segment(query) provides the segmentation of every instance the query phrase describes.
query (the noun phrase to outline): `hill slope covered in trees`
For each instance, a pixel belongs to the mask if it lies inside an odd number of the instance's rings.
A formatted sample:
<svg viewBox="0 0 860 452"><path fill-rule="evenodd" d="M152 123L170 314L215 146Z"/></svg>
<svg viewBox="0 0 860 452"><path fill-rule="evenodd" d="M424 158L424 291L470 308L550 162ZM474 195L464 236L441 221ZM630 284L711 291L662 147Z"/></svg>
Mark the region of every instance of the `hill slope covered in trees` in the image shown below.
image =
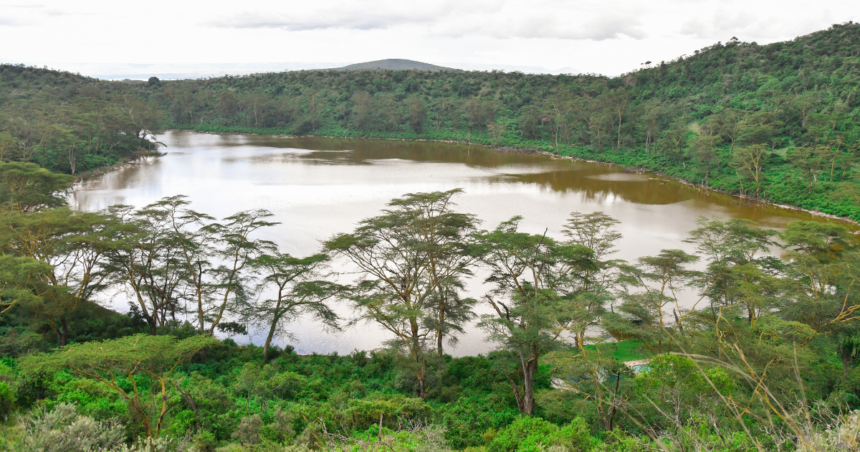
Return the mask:
<svg viewBox="0 0 860 452"><path fill-rule="evenodd" d="M860 24L846 23L790 41L765 45L729 40L668 62L651 63L614 79L596 75L541 75L505 72L393 70L313 70L163 82L153 79L147 85L100 81L54 71L16 66L0 66L0 142L1 158L30 160L57 171L74 172L107 164L135 150L135 143L153 147L140 137L167 127L219 132L244 132L459 140L482 144L537 149L570 156L604 161L651 170L716 189L860 220L860 191L855 170L860 77Z"/></svg>

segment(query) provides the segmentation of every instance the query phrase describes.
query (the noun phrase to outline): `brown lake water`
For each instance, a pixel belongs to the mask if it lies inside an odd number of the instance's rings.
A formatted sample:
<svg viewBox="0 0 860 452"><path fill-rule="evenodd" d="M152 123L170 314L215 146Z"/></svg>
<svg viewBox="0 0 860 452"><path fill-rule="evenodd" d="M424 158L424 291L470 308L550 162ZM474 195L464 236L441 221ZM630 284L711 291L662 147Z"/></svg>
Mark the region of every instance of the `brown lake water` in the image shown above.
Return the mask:
<svg viewBox="0 0 860 452"><path fill-rule="evenodd" d="M166 155L88 179L75 190L70 201L75 208L92 212L120 202L141 207L167 196L187 194L193 209L221 218L246 209L267 208L281 224L260 233L260 237L275 241L283 251L302 257L320 250L320 242L339 232L350 232L359 220L378 214L391 199L408 193L462 188L464 192L455 199L459 210L476 214L487 230L516 215L522 215L524 231L558 236L570 212L603 212L621 221L618 230L624 235L613 258L631 260L671 248L693 252L693 246L683 242L699 217L746 218L778 230L794 219L821 219L803 212L750 203L740 199L705 191L654 175L625 173L618 167L531 154L499 153L483 147L444 143L206 134L176 131L159 136ZM293 344L301 352L340 353L378 348L387 335L374 325L360 325L339 333L328 333L312 321L302 321L288 327L295 336ZM484 342L483 333L471 326L456 348L448 347L453 355L469 355L488 351L492 346ZM124 294L115 294L105 301L123 313L128 307ZM468 285L472 296L480 296L485 288L475 280ZM261 343L265 336L261 333L235 340ZM337 310L346 317L349 313L345 306Z"/></svg>

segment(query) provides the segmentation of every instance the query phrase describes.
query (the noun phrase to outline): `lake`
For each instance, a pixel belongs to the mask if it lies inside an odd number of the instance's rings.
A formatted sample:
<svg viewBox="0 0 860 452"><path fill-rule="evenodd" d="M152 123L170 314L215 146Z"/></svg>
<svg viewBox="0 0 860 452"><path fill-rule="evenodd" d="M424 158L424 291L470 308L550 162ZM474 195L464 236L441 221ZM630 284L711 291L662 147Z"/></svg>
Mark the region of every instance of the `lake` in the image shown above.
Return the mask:
<svg viewBox="0 0 860 452"><path fill-rule="evenodd" d="M558 236L570 212L603 212L621 221L617 229L624 235L613 258L631 260L671 248L693 252L693 246L683 242L699 217L746 218L770 228L782 228L791 220L816 218L803 212L758 204L689 186L659 176L624 172L621 168L536 154L500 153L485 147L446 143L215 134L175 131L159 136L165 155L87 179L70 195L73 208L94 212L118 203L141 207L167 196L187 194L193 209L221 218L245 209L269 209L280 224L261 232L259 237L275 241L284 251L299 257L319 251L320 242L339 232L350 232L361 219L377 215L391 199L408 193L463 189L464 193L455 198L459 211L477 214L486 230L516 215L522 216L524 231ZM293 344L299 352L340 353L378 348L387 335L374 325L360 325L338 333L327 332L312 321L302 321L288 327L295 336ZM484 342L483 333L471 326L456 348L447 347L451 355L471 355L487 351L493 346ZM124 294L115 294L102 301L123 313L129 308ZM263 332L236 338L237 342L263 343ZM469 284L470 295L479 297L485 289L478 279ZM350 311L343 305L337 311L347 317Z"/></svg>

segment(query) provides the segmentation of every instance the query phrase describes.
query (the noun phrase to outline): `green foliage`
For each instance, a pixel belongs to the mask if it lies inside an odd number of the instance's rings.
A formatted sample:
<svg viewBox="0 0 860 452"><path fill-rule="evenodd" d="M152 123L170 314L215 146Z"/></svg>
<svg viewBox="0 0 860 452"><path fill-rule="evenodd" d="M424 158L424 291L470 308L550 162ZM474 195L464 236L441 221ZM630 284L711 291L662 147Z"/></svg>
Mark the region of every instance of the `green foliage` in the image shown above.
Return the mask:
<svg viewBox="0 0 860 452"><path fill-rule="evenodd" d="M570 424L559 427L539 418L529 417L524 417L515 421L506 428L497 433L487 447L487 452L539 452L555 446L560 448L555 450L571 452L586 452L591 450L597 445L597 440L590 435L589 428L586 422L579 418L573 420Z"/></svg>
<svg viewBox="0 0 860 452"><path fill-rule="evenodd" d="M263 422L260 416L256 414L244 417L240 421L235 431L233 432L232 437L237 440L243 445L253 445L260 442L260 432L263 426Z"/></svg>
<svg viewBox="0 0 860 452"><path fill-rule="evenodd" d="M0 418L6 419L12 413L16 400L16 396L12 387L5 381L0 381Z"/></svg>
<svg viewBox="0 0 860 452"><path fill-rule="evenodd" d="M63 206L67 204L63 196L71 187L75 179L67 175L54 173L33 163L12 162L4 163L0 158L0 210L25 211L29 212Z"/></svg>

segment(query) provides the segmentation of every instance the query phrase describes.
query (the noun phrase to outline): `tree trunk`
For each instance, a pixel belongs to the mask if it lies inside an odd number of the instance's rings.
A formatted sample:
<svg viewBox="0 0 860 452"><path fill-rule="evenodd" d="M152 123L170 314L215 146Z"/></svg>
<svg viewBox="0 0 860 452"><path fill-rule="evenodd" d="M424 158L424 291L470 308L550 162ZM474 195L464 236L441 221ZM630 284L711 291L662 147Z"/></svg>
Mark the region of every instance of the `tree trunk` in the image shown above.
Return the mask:
<svg viewBox="0 0 860 452"><path fill-rule="evenodd" d="M649 144L651 136L651 132L650 128L647 132L646 137L645 149L645 153L647 154L649 150Z"/></svg>
<svg viewBox="0 0 860 452"><path fill-rule="evenodd" d="M68 162L69 160L71 174L74 175L76 172L76 153L74 147L73 147L69 149L69 153Z"/></svg>
<svg viewBox="0 0 860 452"><path fill-rule="evenodd" d="M511 383L518 406L521 413L530 416L534 415L535 404L534 391L534 382L538 367L538 358L533 352L531 357L520 356L521 360L523 389L522 394L512 380Z"/></svg>
<svg viewBox="0 0 860 452"><path fill-rule="evenodd" d="M423 401L426 397L426 389L425 385L426 379L426 362L422 362L416 374L418 380L419 386L418 391L418 395Z"/></svg>
<svg viewBox="0 0 860 452"><path fill-rule="evenodd" d="M272 321L272 323L263 348L263 355L264 361L268 361L268 355L271 344L275 331L277 323L277 319Z"/></svg>
<svg viewBox="0 0 860 452"><path fill-rule="evenodd" d="M441 359L443 355L444 351L443 346L443 339L444 337L442 333L445 320L446 317L445 312L446 305L445 301L441 301L439 316L439 321L437 333L437 352L440 359L440 367L441 365Z"/></svg>
<svg viewBox="0 0 860 452"><path fill-rule="evenodd" d="M60 319L60 327L59 331L60 346L66 346L68 341L68 336L69 320L64 317Z"/></svg>
<svg viewBox="0 0 860 452"><path fill-rule="evenodd" d="M613 394L612 408L611 409L609 419L609 429L610 431L614 429L614 420L617 414L617 401L620 381L621 379L621 374L617 372L616 377L616 382Z"/></svg>

